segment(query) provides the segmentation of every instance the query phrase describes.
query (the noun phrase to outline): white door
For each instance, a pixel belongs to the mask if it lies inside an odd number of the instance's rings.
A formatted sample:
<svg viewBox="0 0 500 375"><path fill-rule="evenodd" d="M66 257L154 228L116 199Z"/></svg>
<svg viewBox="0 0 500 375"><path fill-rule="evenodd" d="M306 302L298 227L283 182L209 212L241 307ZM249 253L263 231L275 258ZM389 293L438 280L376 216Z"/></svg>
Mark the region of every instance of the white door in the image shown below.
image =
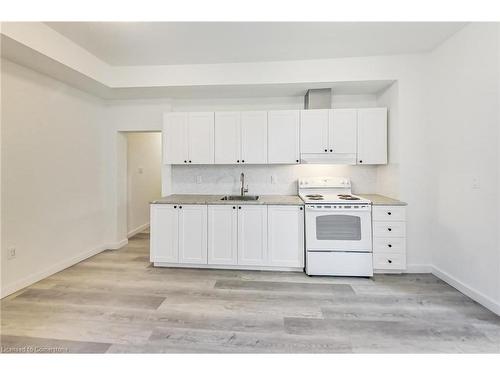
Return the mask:
<svg viewBox="0 0 500 375"><path fill-rule="evenodd" d="M314 109L312 110L304 110L300 111L300 151L302 154L307 153L324 153L329 152L328 145L329 114L329 109Z"/></svg>
<svg viewBox="0 0 500 375"><path fill-rule="evenodd" d="M235 164L239 163L241 159L240 152L240 129L241 117L240 112L215 112L215 143L214 147L215 151L215 159L214 157L215 164Z"/></svg>
<svg viewBox="0 0 500 375"><path fill-rule="evenodd" d="M214 112L194 112L189 114L188 119L188 145L189 153L188 164L214 164Z"/></svg>
<svg viewBox="0 0 500 375"><path fill-rule="evenodd" d="M163 164L184 164L188 162L188 141L187 137L188 131L188 113L174 112L164 114L164 120L162 136L163 142Z"/></svg>
<svg viewBox="0 0 500 375"><path fill-rule="evenodd" d="M151 205L150 229L151 233L150 238L150 244L151 248L150 253L150 258L151 262L160 262L177 263L179 258L178 249L178 210L176 205L159 204L155 205Z"/></svg>
<svg viewBox="0 0 500 375"><path fill-rule="evenodd" d="M252 111L250 112L241 112L241 162L245 164L266 164L268 159L267 154L267 146L268 142L267 137L267 111Z"/></svg>
<svg viewBox="0 0 500 375"><path fill-rule="evenodd" d="M358 117L357 156L357 164L387 164L387 108L367 108L365 109L358 109Z"/></svg>
<svg viewBox="0 0 500 375"><path fill-rule="evenodd" d="M289 110L285 111L268 111L268 164L295 164L299 163L299 129L300 119L299 115L300 111L296 110Z"/></svg>
<svg viewBox="0 0 500 375"><path fill-rule="evenodd" d="M178 205L179 217L179 263L184 263L207 264L207 205Z"/></svg>
<svg viewBox="0 0 500 375"><path fill-rule="evenodd" d="M356 154L357 140L357 109L332 109L330 116L329 141L329 149L333 149L332 153L352 154Z"/></svg>
<svg viewBox="0 0 500 375"><path fill-rule="evenodd" d="M266 265L267 261L267 205L238 205L238 265Z"/></svg>
<svg viewBox="0 0 500 375"><path fill-rule="evenodd" d="M237 265L237 205L208 205L208 264L216 264Z"/></svg>
<svg viewBox="0 0 500 375"><path fill-rule="evenodd" d="M268 261L269 265L285 267L304 267L304 210L302 206L293 206L277 205L275 206L268 206Z"/></svg>

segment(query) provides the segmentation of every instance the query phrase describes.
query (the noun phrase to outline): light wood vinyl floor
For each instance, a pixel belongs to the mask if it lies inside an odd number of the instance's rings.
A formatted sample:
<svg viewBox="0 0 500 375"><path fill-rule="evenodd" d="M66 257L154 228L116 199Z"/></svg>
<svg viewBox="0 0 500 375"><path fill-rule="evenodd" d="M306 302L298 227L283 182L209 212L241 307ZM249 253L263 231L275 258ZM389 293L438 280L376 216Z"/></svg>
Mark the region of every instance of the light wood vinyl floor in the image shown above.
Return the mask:
<svg viewBox="0 0 500 375"><path fill-rule="evenodd" d="M434 276L426 274L392 275L376 275L373 279L309 277L301 273L291 273L153 268L149 262L149 235L146 231L133 237L125 248L113 251L106 251L41 281L1 301L1 344L3 352L116 352L267 353L423 353L453 353L500 352L500 318Z"/></svg>

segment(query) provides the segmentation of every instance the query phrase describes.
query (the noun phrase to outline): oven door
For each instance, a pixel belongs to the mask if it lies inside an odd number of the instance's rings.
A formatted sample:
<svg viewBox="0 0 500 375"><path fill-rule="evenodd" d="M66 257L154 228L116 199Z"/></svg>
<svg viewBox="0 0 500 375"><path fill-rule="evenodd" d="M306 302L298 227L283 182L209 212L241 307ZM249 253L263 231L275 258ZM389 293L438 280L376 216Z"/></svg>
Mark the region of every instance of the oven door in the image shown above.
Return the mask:
<svg viewBox="0 0 500 375"><path fill-rule="evenodd" d="M306 205L306 247L308 251L339 251L372 252L371 229L371 205L356 205L357 209L352 206L332 208L331 206L311 205Z"/></svg>

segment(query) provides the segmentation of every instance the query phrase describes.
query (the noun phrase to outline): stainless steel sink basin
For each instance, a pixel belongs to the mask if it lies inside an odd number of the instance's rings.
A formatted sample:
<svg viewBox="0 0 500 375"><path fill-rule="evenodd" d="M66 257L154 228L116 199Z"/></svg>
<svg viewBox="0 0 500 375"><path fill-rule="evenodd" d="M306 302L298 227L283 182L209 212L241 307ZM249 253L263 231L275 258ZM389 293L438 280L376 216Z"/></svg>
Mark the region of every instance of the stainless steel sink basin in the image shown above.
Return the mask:
<svg viewBox="0 0 500 375"><path fill-rule="evenodd" d="M227 195L223 197L222 196L221 200L232 201L255 201L259 199L259 196L249 195L242 196L240 195Z"/></svg>

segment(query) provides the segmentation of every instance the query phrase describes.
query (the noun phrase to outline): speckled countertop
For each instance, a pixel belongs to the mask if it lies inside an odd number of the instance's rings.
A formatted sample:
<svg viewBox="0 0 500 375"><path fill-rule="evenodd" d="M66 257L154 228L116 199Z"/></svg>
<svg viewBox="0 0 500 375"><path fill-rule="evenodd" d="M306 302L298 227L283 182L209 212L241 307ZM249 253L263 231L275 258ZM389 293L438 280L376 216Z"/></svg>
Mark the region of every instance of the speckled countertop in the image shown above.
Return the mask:
<svg viewBox="0 0 500 375"><path fill-rule="evenodd" d="M376 194L360 194L356 193L355 195L357 195L361 197L369 200L373 202L371 203L376 206L379 205L399 205L403 206L407 205L407 203L391 198L382 195Z"/></svg>
<svg viewBox="0 0 500 375"><path fill-rule="evenodd" d="M225 195L209 195L187 194L173 194L151 202L151 204L209 204L211 205L216 204L225 205L238 204L261 205L302 205L305 203L296 195L260 195L258 201L232 201L220 200Z"/></svg>

